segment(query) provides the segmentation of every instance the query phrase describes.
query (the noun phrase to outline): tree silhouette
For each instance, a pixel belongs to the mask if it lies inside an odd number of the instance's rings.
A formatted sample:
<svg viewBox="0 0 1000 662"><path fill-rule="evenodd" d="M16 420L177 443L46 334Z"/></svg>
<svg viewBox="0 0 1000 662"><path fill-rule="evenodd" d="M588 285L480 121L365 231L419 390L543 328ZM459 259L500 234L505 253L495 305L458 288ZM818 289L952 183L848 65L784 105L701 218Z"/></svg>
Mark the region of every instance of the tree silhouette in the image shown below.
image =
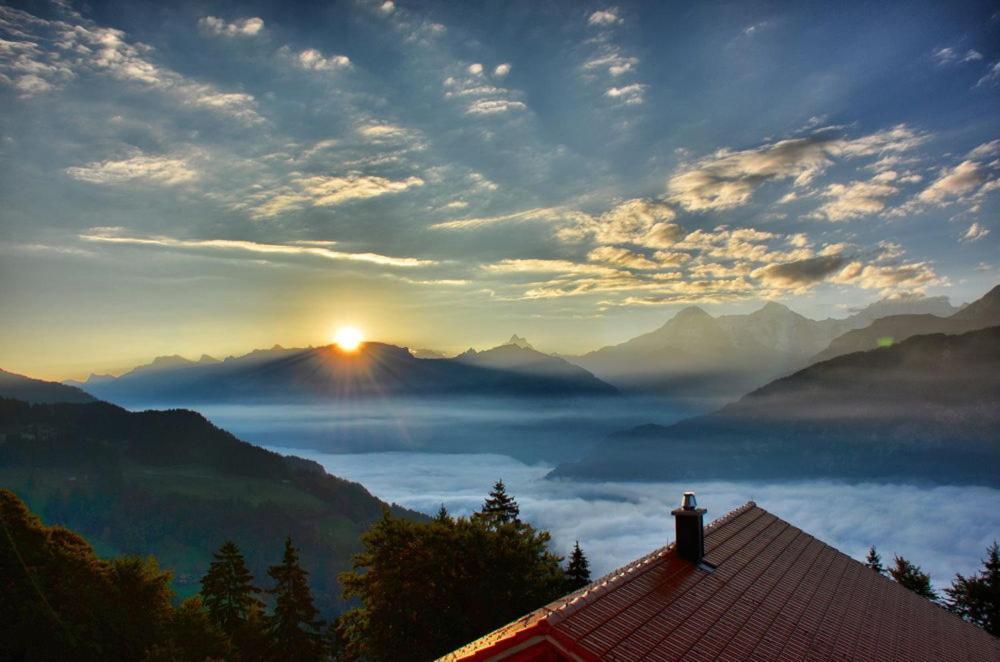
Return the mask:
<svg viewBox="0 0 1000 662"><path fill-rule="evenodd" d="M519 523L519 507L515 500L507 494L505 485L501 479L497 481L481 509L480 514L488 523L494 524Z"/></svg>
<svg viewBox="0 0 1000 662"><path fill-rule="evenodd" d="M253 577L240 550L234 542L226 541L217 552L213 553L213 560L206 575L201 579L203 602L214 622L228 634L232 635L239 627L247 622L253 612L264 606L255 596L261 590L253 585Z"/></svg>
<svg viewBox="0 0 1000 662"><path fill-rule="evenodd" d="M268 620L268 634L271 640L272 652L277 659L303 661L317 659L321 654L323 646L320 630L322 623L319 619L307 581L307 573L299 564L298 550L293 546L290 536L286 538L282 563L268 568L268 575L276 581L276 586L268 591L275 597L274 611Z"/></svg>
<svg viewBox="0 0 1000 662"><path fill-rule="evenodd" d="M566 584L567 592L572 592L589 584L591 580L590 577L589 562L580 547L577 541L571 554L566 573Z"/></svg>
<svg viewBox="0 0 1000 662"><path fill-rule="evenodd" d="M548 551L549 534L524 523L500 523L481 515L417 523L385 513L362 537L363 551L354 558L354 571L339 575L344 598L358 600L362 606L342 614L331 637L335 659L396 660L434 659L565 594L565 580L559 557Z"/></svg>
<svg viewBox="0 0 1000 662"><path fill-rule="evenodd" d="M889 569L890 574L898 583L921 596L933 601L937 601L938 597L931 586L930 576L922 571L920 567L897 555L895 559L895 566Z"/></svg>
<svg viewBox="0 0 1000 662"><path fill-rule="evenodd" d="M876 572L882 575L886 574L886 569L882 564L882 560L874 545L872 545L869 550L866 559L866 565Z"/></svg>
<svg viewBox="0 0 1000 662"><path fill-rule="evenodd" d="M949 609L963 618L980 626L994 636L1000 636L1000 550L996 541L987 549L987 557L983 561L983 569L979 574L965 577L957 573L951 587L944 589L947 596L947 605Z"/></svg>

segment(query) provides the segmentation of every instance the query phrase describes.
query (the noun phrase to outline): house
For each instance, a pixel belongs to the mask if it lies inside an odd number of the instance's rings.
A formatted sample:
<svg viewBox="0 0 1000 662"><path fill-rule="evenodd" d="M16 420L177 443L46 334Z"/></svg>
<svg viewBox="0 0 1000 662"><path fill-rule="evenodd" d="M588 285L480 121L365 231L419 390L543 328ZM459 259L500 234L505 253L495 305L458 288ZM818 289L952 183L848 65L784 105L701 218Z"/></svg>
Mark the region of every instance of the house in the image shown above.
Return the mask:
<svg viewBox="0 0 1000 662"><path fill-rule="evenodd" d="M446 661L505 660L552 662L567 660L934 660L1000 660L1000 640L750 502L704 527L704 509L697 508L693 493L685 493L681 508L675 509L676 541L443 657Z"/></svg>

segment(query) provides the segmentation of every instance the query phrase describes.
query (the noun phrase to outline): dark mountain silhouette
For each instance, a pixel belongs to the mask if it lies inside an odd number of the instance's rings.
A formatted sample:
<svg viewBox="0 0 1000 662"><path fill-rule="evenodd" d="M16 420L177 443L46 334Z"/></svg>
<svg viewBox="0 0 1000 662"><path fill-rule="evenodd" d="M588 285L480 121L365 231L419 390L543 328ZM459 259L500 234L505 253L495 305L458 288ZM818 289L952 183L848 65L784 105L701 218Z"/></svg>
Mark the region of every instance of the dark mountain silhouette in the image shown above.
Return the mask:
<svg viewBox="0 0 1000 662"><path fill-rule="evenodd" d="M487 352L450 359L417 359L405 348L379 343L366 343L358 352L344 352L335 346L301 349L273 348L210 364L179 363L155 370L134 370L113 381L97 383L91 387L98 397L121 403L186 403L231 401L248 402L257 401L290 402L374 396L485 395L524 397L606 395L616 394L615 389L582 369L555 358L522 348L506 346Z"/></svg>
<svg viewBox="0 0 1000 662"><path fill-rule="evenodd" d="M874 317L887 312L914 311L954 312L946 298L907 297L902 299L878 301L844 319L811 320L776 302L769 302L754 313L713 317L698 307L687 307L658 329L615 346L606 347L582 356L566 357L571 361L589 370L600 378L628 391L652 391L670 395L734 397L779 376L803 367L834 338L849 330L867 325Z"/></svg>
<svg viewBox="0 0 1000 662"><path fill-rule="evenodd" d="M93 396L77 387L54 382L39 380L0 369L0 397L12 398L31 403L83 403L97 401Z"/></svg>
<svg viewBox="0 0 1000 662"><path fill-rule="evenodd" d="M900 342L912 336L936 333L956 334L1000 324L1000 284L976 301L947 317L930 314L916 314L894 315L873 321L869 326L851 331L832 340L829 346L814 357L813 361L823 361L842 355Z"/></svg>
<svg viewBox="0 0 1000 662"><path fill-rule="evenodd" d="M940 334L913 337L894 346L839 357L812 366L762 387L713 414L687 419L669 427L644 426L614 435L580 462L558 466L551 476L596 479L694 479L726 478L783 479L812 477L897 478L1000 484L1000 352L1000 326L955 336Z"/></svg>
<svg viewBox="0 0 1000 662"><path fill-rule="evenodd" d="M260 581L277 553L283 537L291 533L301 551L319 602L328 614L340 603L335 574L350 567L350 556L359 550L359 535L389 506L371 495L361 485L329 475L317 463L280 455L241 441L190 410L130 412L107 403L31 405L17 400L0 398L0 483L16 492L50 523L64 524L79 531L108 553L153 554L176 573L180 592L193 593L214 549L228 538L237 542ZM417 514L392 506L396 514L419 519Z"/></svg>

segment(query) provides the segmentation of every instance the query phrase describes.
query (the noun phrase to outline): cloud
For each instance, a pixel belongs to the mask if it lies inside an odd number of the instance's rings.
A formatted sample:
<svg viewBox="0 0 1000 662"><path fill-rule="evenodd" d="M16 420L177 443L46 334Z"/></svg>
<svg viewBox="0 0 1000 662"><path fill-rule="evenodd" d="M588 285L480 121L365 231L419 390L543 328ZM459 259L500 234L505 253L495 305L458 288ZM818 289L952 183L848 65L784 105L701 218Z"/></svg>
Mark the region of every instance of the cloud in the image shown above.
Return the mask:
<svg viewBox="0 0 1000 662"><path fill-rule="evenodd" d="M1000 155L1000 139L997 139L981 144L972 150L967 154L966 158L971 160L992 158L992 157Z"/></svg>
<svg viewBox="0 0 1000 662"><path fill-rule="evenodd" d="M815 257L788 263L778 264L772 264L751 272L753 277L763 281L766 285L792 289L822 281L842 267L846 262L846 258L837 255Z"/></svg>
<svg viewBox="0 0 1000 662"><path fill-rule="evenodd" d="M756 190L766 182L791 179L794 186L800 188L806 186L833 164L833 157L857 158L911 150L927 140L927 136L916 132L903 124L889 129L853 139L832 135L830 131L822 130L808 137L787 139L750 149L735 151L724 149L687 167L682 168L668 179L667 190L670 199L690 211L724 210L747 204Z"/></svg>
<svg viewBox="0 0 1000 662"><path fill-rule="evenodd" d="M230 37L250 37L259 35L264 27L264 21L258 17L251 17L238 19L232 22L228 22L215 16L206 16L199 19L198 24L204 31L214 35Z"/></svg>
<svg viewBox="0 0 1000 662"><path fill-rule="evenodd" d="M655 261L649 259L646 255L620 247L608 246L601 246L590 251L587 256L587 260L643 270L659 269L662 265Z"/></svg>
<svg viewBox="0 0 1000 662"><path fill-rule="evenodd" d="M628 57L622 54L620 50L616 49L610 51L598 54L587 60L582 65L584 70L604 69L613 77L617 77L632 71L634 67L638 65L639 61L637 57Z"/></svg>
<svg viewBox="0 0 1000 662"><path fill-rule="evenodd" d="M1000 499L1000 490L984 487L862 483L851 484L830 480L766 482L706 481L594 483L544 480L553 465L547 462L526 464L505 455L432 453L332 454L308 449L283 447L271 449L317 461L330 472L365 485L379 498L433 515L442 504L455 516L468 516L479 509L493 483L500 476L520 506L522 517L533 525L551 532L554 551L565 556L578 540L588 557L594 578L607 573L673 541L674 523L669 510L684 490L697 491L699 503L710 510L705 522L714 520L749 500L861 562L869 546L876 545L885 560L899 553L924 568L938 587L948 584L956 572L968 575L980 570L980 559L995 537L1000 524L995 505ZM450 425L457 419L443 406L432 411ZM937 535L926 533L934 525ZM493 412L498 418L508 412Z"/></svg>
<svg viewBox="0 0 1000 662"><path fill-rule="evenodd" d="M617 8L610 8L608 9L595 11L588 16L588 24L594 26L608 26L617 25L623 23L623 19L617 13Z"/></svg>
<svg viewBox="0 0 1000 662"><path fill-rule="evenodd" d="M527 110L527 105L520 100L521 94L517 91L494 84L488 84L483 77L484 68L481 63L474 63L465 67L462 72L447 76L443 83L445 90L444 97L452 99L472 99L465 104L464 114L471 116L484 116L501 115L509 112ZM500 64L495 71L496 78L504 78L510 70L510 64Z"/></svg>
<svg viewBox="0 0 1000 662"><path fill-rule="evenodd" d="M683 237L683 228L671 222L676 218L676 212L669 206L661 202L642 199L633 199L620 203L597 217L580 213L569 218L575 222L559 230L558 237L567 240L577 240L588 236L599 244L629 244L653 248L667 248Z"/></svg>
<svg viewBox="0 0 1000 662"><path fill-rule="evenodd" d="M742 30L741 34L748 37L773 26L771 21L764 20L748 26Z"/></svg>
<svg viewBox="0 0 1000 662"><path fill-rule="evenodd" d="M831 184L820 195L831 199L815 210L814 215L833 221L840 221L878 213L884 210L886 206L885 199L897 193L899 189L887 183L896 179L896 173L892 171L884 171L870 181L856 181L845 184Z"/></svg>
<svg viewBox="0 0 1000 662"><path fill-rule="evenodd" d="M978 241L989 234L990 230L984 227L979 222L973 222L963 236L961 240L968 242Z"/></svg>
<svg viewBox="0 0 1000 662"><path fill-rule="evenodd" d="M418 267L436 264L434 260L426 260L408 257L393 257L372 253L354 253L333 250L329 247L337 243L331 241L294 243L288 244L262 243L250 241L213 239L209 240L186 240L163 236L138 237L121 235L121 228L91 228L89 232L79 236L84 241L96 243L145 246L215 253L245 253L257 255L312 256L330 260L363 262L390 267Z"/></svg>
<svg viewBox="0 0 1000 662"><path fill-rule="evenodd" d="M466 113L472 115L491 115L518 110L523 110L527 107L523 102L503 99L481 99L474 102L467 107Z"/></svg>
<svg viewBox="0 0 1000 662"><path fill-rule="evenodd" d="M99 26L73 13L73 22L43 19L23 11L0 7L6 30L16 36L16 40L2 40L4 45L0 50L0 81L14 85L26 97L58 89L68 81L86 74L104 75L121 82L160 92L184 106L205 109L233 117L247 125L260 124L265 120L256 112L256 99L248 93L224 91L211 84L195 81L153 61L155 49L147 44L131 41L123 30Z"/></svg>
<svg viewBox="0 0 1000 662"><path fill-rule="evenodd" d="M977 51L970 49L963 54L958 53L954 48L948 47L944 47L933 50L932 57L939 65L958 64L977 61L983 58L982 54Z"/></svg>
<svg viewBox="0 0 1000 662"><path fill-rule="evenodd" d="M87 183L107 185L141 181L165 185L175 185L192 180L197 176L197 172L182 158L138 154L127 159L92 162L84 165L67 168L65 171L70 177Z"/></svg>
<svg viewBox="0 0 1000 662"><path fill-rule="evenodd" d="M404 140L412 137L412 132L405 128L388 123L373 122L363 124L357 127L357 133L363 137L373 142L381 142L397 140Z"/></svg>
<svg viewBox="0 0 1000 662"><path fill-rule="evenodd" d="M309 206L316 207L340 205L347 202L372 198L405 191L413 187L423 186L425 181L415 175L398 181L379 176L352 173L347 175L339 176L316 175L295 177L286 185L279 188L252 195L247 203L238 205L237 208L248 208L255 218L269 218L279 214Z"/></svg>
<svg viewBox="0 0 1000 662"><path fill-rule="evenodd" d="M988 86L994 86L1000 83L1000 61L998 61L991 65L986 74L981 77L977 82L975 87Z"/></svg>
<svg viewBox="0 0 1000 662"><path fill-rule="evenodd" d="M925 203L939 206L944 205L953 199L962 197L971 193L985 181L985 176L979 164L967 159L953 168L943 170L934 182L918 195L918 200Z"/></svg>
<svg viewBox="0 0 1000 662"><path fill-rule="evenodd" d="M472 229L501 223L546 220L556 220L571 217L576 213L561 207L545 207L530 209L512 213L493 216L479 217L473 217L435 223L429 229L446 230Z"/></svg>
<svg viewBox="0 0 1000 662"><path fill-rule="evenodd" d="M647 86L639 83L635 83L619 87L611 87L606 90L605 96L623 101L627 105L635 105L642 104L644 100L644 93Z"/></svg>
<svg viewBox="0 0 1000 662"><path fill-rule="evenodd" d="M295 61L300 68L313 71L334 71L348 68L352 65L350 59L344 55L336 55L326 56L316 49L310 48L299 52L295 57Z"/></svg>
<svg viewBox="0 0 1000 662"><path fill-rule="evenodd" d="M623 274L619 270L597 264L577 263L569 260L549 259L506 259L493 263L481 265L484 270L499 273L549 273L606 275L615 276Z"/></svg>
<svg viewBox="0 0 1000 662"><path fill-rule="evenodd" d="M385 14L390 14L395 11L396 7L393 0L385 0L379 7L380 11Z"/></svg>
<svg viewBox="0 0 1000 662"><path fill-rule="evenodd" d="M927 287L944 284L946 280L937 275L931 264L924 262L917 262L898 264L864 264L858 259L847 264L837 274L830 278L830 282L853 285L866 289L880 290L885 297L901 291L921 292Z"/></svg>

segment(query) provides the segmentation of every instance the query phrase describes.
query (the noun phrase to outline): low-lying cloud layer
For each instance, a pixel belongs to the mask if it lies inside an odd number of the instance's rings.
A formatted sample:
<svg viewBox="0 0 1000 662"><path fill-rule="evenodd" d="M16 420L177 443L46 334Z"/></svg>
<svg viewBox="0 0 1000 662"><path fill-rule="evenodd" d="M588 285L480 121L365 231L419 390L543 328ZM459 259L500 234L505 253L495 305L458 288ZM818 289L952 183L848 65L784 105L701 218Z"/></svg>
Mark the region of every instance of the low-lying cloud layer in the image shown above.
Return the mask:
<svg viewBox="0 0 1000 662"><path fill-rule="evenodd" d="M291 449L275 449L319 461L331 473L360 482L379 497L432 515L443 503L453 514L466 515L477 510L494 482L501 477L521 506L522 517L536 526L552 531L555 550L566 555L577 539L589 557L595 578L672 541L674 528L670 510L676 507L684 490L696 490L700 505L708 508L707 522L750 500L856 559L863 559L869 546L875 544L886 562L897 553L922 566L938 587L948 585L955 572L970 574L979 568L981 558L1000 530L1000 491L983 487L929 486L821 481L775 483L715 481L700 483L606 483L594 484L543 480L550 466L529 466L505 456L402 453L334 455Z"/></svg>

